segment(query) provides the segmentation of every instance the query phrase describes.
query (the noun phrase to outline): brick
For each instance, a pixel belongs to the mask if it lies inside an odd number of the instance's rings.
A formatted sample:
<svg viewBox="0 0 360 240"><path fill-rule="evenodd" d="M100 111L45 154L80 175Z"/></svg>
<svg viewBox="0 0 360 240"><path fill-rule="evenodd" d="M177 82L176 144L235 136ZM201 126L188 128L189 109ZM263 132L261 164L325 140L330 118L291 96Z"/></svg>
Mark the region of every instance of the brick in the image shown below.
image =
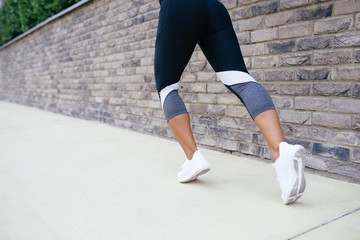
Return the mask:
<svg viewBox="0 0 360 240"><path fill-rule="evenodd" d="M353 88L352 95L352 97L355 97L360 98L360 84L355 84Z"/></svg>
<svg viewBox="0 0 360 240"><path fill-rule="evenodd" d="M345 31L353 27L353 18L349 16L343 16L345 17L340 17L325 19L326 20L316 21L314 24L314 34L334 33L339 33L337 32Z"/></svg>
<svg viewBox="0 0 360 240"><path fill-rule="evenodd" d="M313 61L314 65L321 65L338 64L351 63L352 61L352 56L353 54L351 50L347 50L343 51L331 51L315 52Z"/></svg>
<svg viewBox="0 0 360 240"><path fill-rule="evenodd" d="M202 145L214 147L218 144L217 143L216 139L215 139L211 137L209 137L205 135L195 135L194 133L194 137L196 141L197 142Z"/></svg>
<svg viewBox="0 0 360 240"><path fill-rule="evenodd" d="M306 167L322 171L327 171L327 168L326 161L325 161L320 158L316 156L316 157L311 156L307 156L305 160L305 163Z"/></svg>
<svg viewBox="0 0 360 240"><path fill-rule="evenodd" d="M360 50L356 50L355 53L355 61L356 63L360 63Z"/></svg>
<svg viewBox="0 0 360 240"><path fill-rule="evenodd" d="M332 16L333 8L333 4L332 4L325 6L326 5L322 5L318 6L318 5L300 9L296 11L297 13L297 20L300 21L305 21L318 19Z"/></svg>
<svg viewBox="0 0 360 240"><path fill-rule="evenodd" d="M261 83L261 84L266 90L269 94L277 94L279 90L277 89L279 89L278 84L277 84Z"/></svg>
<svg viewBox="0 0 360 240"><path fill-rule="evenodd" d="M195 72L202 71L206 69L207 62L205 61L193 61L188 64L189 70L191 72Z"/></svg>
<svg viewBox="0 0 360 240"><path fill-rule="evenodd" d="M277 66L277 64L278 60L276 56L262 56L260 57L254 57L252 58L252 62L251 64L252 68L272 68Z"/></svg>
<svg viewBox="0 0 360 240"><path fill-rule="evenodd" d="M258 2L260 2L263 0L243 0L239 2L238 1L238 6L243 6ZM232 0L227 0L233 2L235 1Z"/></svg>
<svg viewBox="0 0 360 240"><path fill-rule="evenodd" d="M222 105L209 105L205 105L206 107L207 106L206 111L207 109L206 114L220 116L224 115L228 115L227 112L227 107ZM205 104L198 104L203 106Z"/></svg>
<svg viewBox="0 0 360 240"><path fill-rule="evenodd" d="M360 11L360 1L356 0L346 0L344 1L336 2L334 8L334 15L341 15L349 13L355 13Z"/></svg>
<svg viewBox="0 0 360 240"><path fill-rule="evenodd" d="M350 83L315 83L317 84L313 84L313 93L314 95L327 96L348 96L350 95L351 85Z"/></svg>
<svg viewBox="0 0 360 240"><path fill-rule="evenodd" d="M356 130L360 130L360 116L354 116L352 120L352 129Z"/></svg>
<svg viewBox="0 0 360 240"><path fill-rule="evenodd" d="M292 24L280 27L279 30L279 38L281 39L290 38L301 37L310 35L311 32L310 23L299 23L297 24Z"/></svg>
<svg viewBox="0 0 360 240"><path fill-rule="evenodd" d="M279 34L278 33L278 29L276 28L272 28L268 29L256 30L252 32L251 33L251 42L259 42L272 40L277 39Z"/></svg>
<svg viewBox="0 0 360 240"><path fill-rule="evenodd" d="M250 32L240 32L242 33L238 33L237 36L239 43L240 44L245 44L250 43Z"/></svg>
<svg viewBox="0 0 360 240"><path fill-rule="evenodd" d="M265 50L265 46L264 43L259 43L255 44L247 45L243 45L242 44L241 49L243 56L249 56L260 55L264 54Z"/></svg>
<svg viewBox="0 0 360 240"><path fill-rule="evenodd" d="M327 36L320 36L322 37L306 38L298 40L297 46L297 50L304 50L321 49L330 48L331 46L331 37Z"/></svg>
<svg viewBox="0 0 360 240"><path fill-rule="evenodd" d="M216 73L214 72L204 72L200 71L202 72L197 72L196 74L197 76L197 80L200 81L206 82L209 81L215 81L216 79Z"/></svg>
<svg viewBox="0 0 360 240"><path fill-rule="evenodd" d="M266 16L265 23L266 26L271 27L287 24L293 23L295 20L295 13L292 11L287 11L285 12L280 12Z"/></svg>
<svg viewBox="0 0 360 240"><path fill-rule="evenodd" d="M239 99L233 94L227 93L229 94L222 94L217 96L217 103L219 104L230 105L234 105L239 104Z"/></svg>
<svg viewBox="0 0 360 240"><path fill-rule="evenodd" d="M341 147L331 146L321 143L314 143L312 153L316 155L326 156L327 157L331 157L342 160L348 161L350 158L350 149Z"/></svg>
<svg viewBox="0 0 360 240"><path fill-rule="evenodd" d="M230 139L236 140L241 142L250 143L251 141L251 133L250 133L247 131L231 130L230 129L227 137Z"/></svg>
<svg viewBox="0 0 360 240"><path fill-rule="evenodd" d="M340 128L349 129L351 124L351 118L350 116L332 113L331 114L327 113L320 113L314 112L313 115L313 124L317 126L322 126L336 128Z"/></svg>
<svg viewBox="0 0 360 240"><path fill-rule="evenodd" d="M360 163L360 149L356 148L358 149L355 149L353 150L353 154L352 161L356 163Z"/></svg>
<svg viewBox="0 0 360 240"><path fill-rule="evenodd" d="M226 8L230 9L236 7L237 5L236 1L230 0L222 0L224 1L220 1L225 5Z"/></svg>
<svg viewBox="0 0 360 240"><path fill-rule="evenodd" d="M355 81L359 80L360 72L360 66L357 66L353 67L339 67L333 68L332 73L332 79L337 81L342 80L355 80Z"/></svg>
<svg viewBox="0 0 360 240"><path fill-rule="evenodd" d="M305 96L310 94L311 85L309 84L280 84L280 93L286 95L296 95Z"/></svg>
<svg viewBox="0 0 360 240"><path fill-rule="evenodd" d="M285 141L289 143L290 144L294 145L297 144L302 146L306 149L305 150L309 151L311 148L311 142L302 140L301 139L285 138Z"/></svg>
<svg viewBox="0 0 360 240"><path fill-rule="evenodd" d="M243 106L237 105L239 106L234 105L236 106L228 106L227 114L228 116L244 118L250 118L250 116L246 108Z"/></svg>
<svg viewBox="0 0 360 240"><path fill-rule="evenodd" d="M144 4L144 1L142 0L136 0L132 2L132 6L135 7L139 7Z"/></svg>
<svg viewBox="0 0 360 240"><path fill-rule="evenodd" d="M181 97L184 102L187 103L197 103L198 101L198 95L196 94L183 94Z"/></svg>
<svg viewBox="0 0 360 240"><path fill-rule="evenodd" d="M334 36L334 47L338 48L343 47L359 47L360 45L360 33L356 32L357 33L347 33L339 34Z"/></svg>
<svg viewBox="0 0 360 240"><path fill-rule="evenodd" d="M336 131L330 131L329 137L330 143L335 144L345 145L357 147L360 146L360 134L355 132L347 131L338 131L334 130Z"/></svg>
<svg viewBox="0 0 360 240"><path fill-rule="evenodd" d="M290 110L280 110L279 117L280 121L283 122L293 123L300 124L310 125L311 123L311 113L309 112L305 112L301 111L301 112Z"/></svg>
<svg viewBox="0 0 360 240"><path fill-rule="evenodd" d="M209 133L209 127L207 126L195 124L191 124L193 125L191 127L193 132L197 134L204 134L208 135Z"/></svg>
<svg viewBox="0 0 360 240"><path fill-rule="evenodd" d="M270 13L275 12L278 10L278 5L277 1L271 0L273 1L266 1L265 3L261 3L256 5L251 6L251 10L252 16L262 15Z"/></svg>
<svg viewBox="0 0 360 240"><path fill-rule="evenodd" d="M257 16L259 17L254 17L250 19L245 19L239 20L233 23L234 27L237 33L238 32L248 31L251 30L262 29L265 24L264 16Z"/></svg>
<svg viewBox="0 0 360 240"><path fill-rule="evenodd" d="M360 166L357 164L353 164L343 161L329 161L327 162L328 168L328 172L333 173L355 179L359 180L360 172Z"/></svg>
<svg viewBox="0 0 360 240"><path fill-rule="evenodd" d="M280 69L278 70L268 70L264 71L264 80L267 81L272 81L289 80L294 80L295 78L294 70L290 69Z"/></svg>
<svg viewBox="0 0 360 240"><path fill-rule="evenodd" d="M244 154L248 154L257 156L261 156L263 151L263 147L240 143L237 150L242 153Z"/></svg>
<svg viewBox="0 0 360 240"><path fill-rule="evenodd" d="M275 53L281 53L290 52L294 51L295 47L295 40L288 40L290 41L274 42L266 43L266 53L270 54Z"/></svg>
<svg viewBox="0 0 360 240"><path fill-rule="evenodd" d="M238 125L237 128L240 129L247 131L255 131L259 132L260 131L253 120L251 119L240 119L238 120L237 121Z"/></svg>
<svg viewBox="0 0 360 240"><path fill-rule="evenodd" d="M220 117L216 123L218 124L214 124L212 125L216 125L220 127L224 127L228 128L237 129L239 128L239 122L238 120L234 118L224 117Z"/></svg>
<svg viewBox="0 0 360 240"><path fill-rule="evenodd" d="M293 128L293 133L294 137L296 137L304 139L311 139L319 141L327 141L328 137L328 130L325 128L318 127L304 126L297 126Z"/></svg>
<svg viewBox="0 0 360 240"><path fill-rule="evenodd" d="M271 98L272 98L274 104L277 109L289 109L293 108L293 98L289 97L272 96Z"/></svg>
<svg viewBox="0 0 360 240"><path fill-rule="evenodd" d="M208 109L208 105L200 104L187 104L187 108L190 113L207 113Z"/></svg>
<svg viewBox="0 0 360 240"><path fill-rule="evenodd" d="M98 103L102 103L103 102L103 98L101 97L95 97L95 102Z"/></svg>
<svg viewBox="0 0 360 240"><path fill-rule="evenodd" d="M228 134L229 134L229 130L225 128L213 127L209 127L209 134L217 137L222 137L227 138Z"/></svg>
<svg viewBox="0 0 360 240"><path fill-rule="evenodd" d="M229 93L229 90L220 82L211 82L207 83L207 93Z"/></svg>
<svg viewBox="0 0 360 240"><path fill-rule="evenodd" d="M306 97L295 97L295 109L305 110L322 111L328 111L330 107L329 106L329 99L324 98Z"/></svg>
<svg viewBox="0 0 360 240"><path fill-rule="evenodd" d="M330 73L330 69L326 67L322 67L324 68L302 68L296 71L296 80L306 80L304 81L313 80L325 80L329 79Z"/></svg>
<svg viewBox="0 0 360 240"><path fill-rule="evenodd" d="M218 119L217 121L217 117L213 116L209 116L203 115L205 116L200 116L199 121L199 123L209 125L217 125Z"/></svg>
<svg viewBox="0 0 360 240"><path fill-rule="evenodd" d="M181 80L181 81L185 83L186 82L195 82L197 79L197 75L196 73L192 73L186 72L182 75Z"/></svg>
<svg viewBox="0 0 360 240"><path fill-rule="evenodd" d="M201 103L214 104L217 102L217 95L215 94L208 94L210 93L202 94L198 93L196 94L197 98L197 102Z"/></svg>
<svg viewBox="0 0 360 240"><path fill-rule="evenodd" d="M245 65L249 70L251 67L251 57L245 57L244 60Z"/></svg>
<svg viewBox="0 0 360 240"><path fill-rule="evenodd" d="M255 69L253 70L252 68L250 71L249 69L249 74L256 80L260 82L263 81L263 72L264 71Z"/></svg>
<svg viewBox="0 0 360 240"><path fill-rule="evenodd" d="M202 93L206 92L206 87L207 89L206 83L185 83L180 85L180 91L185 92L193 92Z"/></svg>
<svg viewBox="0 0 360 240"><path fill-rule="evenodd" d="M280 65L281 67L292 66L298 66L311 65L311 54L300 54L296 53L298 54L285 55L281 55L280 58Z"/></svg>
<svg viewBox="0 0 360 240"><path fill-rule="evenodd" d="M335 98L331 100L331 110L332 112L349 113L360 113L360 102L358 99L340 98Z"/></svg>
<svg viewBox="0 0 360 240"><path fill-rule="evenodd" d="M243 19L251 17L251 11L250 7L245 7L243 8L238 8L234 10L230 11L230 15L233 21L234 20Z"/></svg>
<svg viewBox="0 0 360 240"><path fill-rule="evenodd" d="M284 9L293 8L301 6L303 6L311 4L314 1L306 0L296 0L298 1L290 0L280 0L280 9Z"/></svg>

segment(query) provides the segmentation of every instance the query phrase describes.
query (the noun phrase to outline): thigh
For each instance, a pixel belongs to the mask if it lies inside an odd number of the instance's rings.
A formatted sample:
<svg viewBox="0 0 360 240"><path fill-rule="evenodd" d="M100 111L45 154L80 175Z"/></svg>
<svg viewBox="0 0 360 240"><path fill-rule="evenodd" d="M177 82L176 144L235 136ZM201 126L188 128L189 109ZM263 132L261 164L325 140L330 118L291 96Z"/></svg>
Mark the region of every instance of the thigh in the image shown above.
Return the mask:
<svg viewBox="0 0 360 240"><path fill-rule="evenodd" d="M191 56L204 28L205 23L203 17L205 8L201 5L201 1L185 0L162 0L164 1L160 11L158 29L155 48L155 57L154 61L155 69L155 77L157 90L159 91L168 86L178 82Z"/></svg>
<svg viewBox="0 0 360 240"><path fill-rule="evenodd" d="M173 84L177 83L180 79L183 72L186 66L190 59L196 45L195 41L194 43L183 41L167 31L165 31L161 36L157 38L155 50L154 65L156 85L157 91L159 92L166 87Z"/></svg>
<svg viewBox="0 0 360 240"><path fill-rule="evenodd" d="M230 17L227 10L219 1L209 0L208 3L209 10L208 11L208 26L207 33L199 44L206 57L216 72L229 71L233 70L238 71L247 72L236 34L233 27Z"/></svg>

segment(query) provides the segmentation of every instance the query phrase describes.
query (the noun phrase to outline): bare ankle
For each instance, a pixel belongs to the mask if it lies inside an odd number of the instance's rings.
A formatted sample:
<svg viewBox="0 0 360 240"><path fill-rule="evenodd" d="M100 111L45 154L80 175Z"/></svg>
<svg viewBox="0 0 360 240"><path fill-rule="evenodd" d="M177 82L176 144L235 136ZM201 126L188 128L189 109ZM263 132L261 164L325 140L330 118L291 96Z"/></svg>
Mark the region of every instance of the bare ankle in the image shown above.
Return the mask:
<svg viewBox="0 0 360 240"><path fill-rule="evenodd" d="M188 160L192 160L193 157L197 149L193 150L190 150L186 152L186 156Z"/></svg>
<svg viewBox="0 0 360 240"><path fill-rule="evenodd" d="M278 150L276 151L271 151L271 160L274 162L279 158L280 154Z"/></svg>

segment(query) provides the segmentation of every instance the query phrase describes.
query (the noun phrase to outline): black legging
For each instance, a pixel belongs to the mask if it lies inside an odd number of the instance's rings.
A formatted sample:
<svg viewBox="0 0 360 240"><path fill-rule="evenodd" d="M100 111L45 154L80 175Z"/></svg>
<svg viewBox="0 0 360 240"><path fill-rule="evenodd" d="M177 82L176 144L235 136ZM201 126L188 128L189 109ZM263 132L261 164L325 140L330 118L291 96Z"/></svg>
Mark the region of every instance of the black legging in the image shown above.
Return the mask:
<svg viewBox="0 0 360 240"><path fill-rule="evenodd" d="M169 120L173 117L186 112L186 108L177 93L178 83L183 72L193 53L195 46L198 44L213 68L223 83L240 98L247 108L253 118L258 114L269 109L274 109L273 104L265 89L259 84L248 74L233 26L228 12L222 3L216 0L162 0L160 10L155 52L155 70L156 88L159 93L166 119ZM254 101L247 103L241 92L250 97L254 92L263 96L261 101L255 101L261 103L254 106L250 106ZM235 91L240 83L242 92ZM255 112L250 110L255 108ZM252 91L246 91L247 88Z"/></svg>

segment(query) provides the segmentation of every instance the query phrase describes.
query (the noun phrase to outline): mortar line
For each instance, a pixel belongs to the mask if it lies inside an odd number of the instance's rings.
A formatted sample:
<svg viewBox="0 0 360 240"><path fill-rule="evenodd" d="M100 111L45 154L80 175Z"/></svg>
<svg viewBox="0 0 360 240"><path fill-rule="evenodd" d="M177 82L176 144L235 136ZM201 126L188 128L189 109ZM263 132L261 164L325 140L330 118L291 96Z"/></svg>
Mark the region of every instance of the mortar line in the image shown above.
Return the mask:
<svg viewBox="0 0 360 240"><path fill-rule="evenodd" d="M290 240L295 239L310 232L315 230L328 224L336 221L349 215L354 213L358 211L360 211L360 208L358 208L356 209L351 211L334 218L327 221L310 229L303 232L292 237L287 240Z"/></svg>

